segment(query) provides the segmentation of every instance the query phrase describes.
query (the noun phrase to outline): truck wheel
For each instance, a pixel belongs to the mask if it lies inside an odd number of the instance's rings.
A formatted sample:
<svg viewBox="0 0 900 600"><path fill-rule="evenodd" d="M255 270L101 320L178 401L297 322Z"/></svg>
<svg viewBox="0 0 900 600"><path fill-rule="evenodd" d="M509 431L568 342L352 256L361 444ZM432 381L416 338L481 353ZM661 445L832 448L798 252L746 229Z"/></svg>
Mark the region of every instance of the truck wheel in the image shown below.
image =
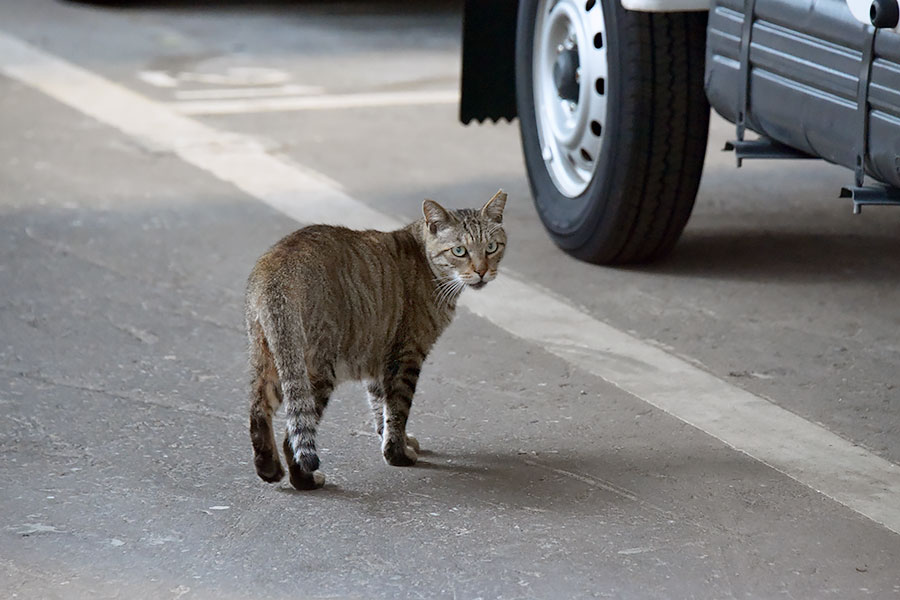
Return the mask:
<svg viewBox="0 0 900 600"><path fill-rule="evenodd" d="M690 216L701 175L708 133L709 107L703 88L706 13L640 13L623 10L618 0L522 0L519 9L516 45L516 91L522 143L532 193L541 220L555 243L576 258L600 264L615 264L648 261L665 255L673 247Z"/></svg>

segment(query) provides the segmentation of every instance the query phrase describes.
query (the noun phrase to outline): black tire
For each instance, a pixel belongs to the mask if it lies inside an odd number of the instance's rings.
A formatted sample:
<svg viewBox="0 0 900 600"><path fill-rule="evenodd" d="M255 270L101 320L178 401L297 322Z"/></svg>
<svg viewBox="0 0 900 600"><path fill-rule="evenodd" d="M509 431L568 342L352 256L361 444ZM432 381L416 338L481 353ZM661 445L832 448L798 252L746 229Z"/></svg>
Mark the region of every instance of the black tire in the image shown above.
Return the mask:
<svg viewBox="0 0 900 600"><path fill-rule="evenodd" d="M604 10L608 64L607 115L601 147L590 183L580 195L569 199L556 188L543 159L537 128L532 67L536 13L540 0L521 0L518 18L516 57L517 100L523 150L531 188L538 214L552 239L562 249L579 259L600 264L643 263L663 256L671 250L689 219L700 180L706 147L710 109L703 89L706 13L642 13L623 10L618 0L600 0L595 7Z"/></svg>

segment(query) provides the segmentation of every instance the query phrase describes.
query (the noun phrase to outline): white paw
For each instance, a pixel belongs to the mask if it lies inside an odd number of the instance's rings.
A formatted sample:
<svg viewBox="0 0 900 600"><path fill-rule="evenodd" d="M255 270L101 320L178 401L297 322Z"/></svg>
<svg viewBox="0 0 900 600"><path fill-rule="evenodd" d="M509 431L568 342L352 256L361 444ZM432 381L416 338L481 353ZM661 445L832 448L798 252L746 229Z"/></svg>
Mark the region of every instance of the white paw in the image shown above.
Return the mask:
<svg viewBox="0 0 900 600"><path fill-rule="evenodd" d="M315 470L312 474L315 485L318 488L323 487L325 482L325 474L319 470Z"/></svg>
<svg viewBox="0 0 900 600"><path fill-rule="evenodd" d="M413 450L417 454L420 450L420 445L417 439L411 435L406 434L406 438L407 446Z"/></svg>

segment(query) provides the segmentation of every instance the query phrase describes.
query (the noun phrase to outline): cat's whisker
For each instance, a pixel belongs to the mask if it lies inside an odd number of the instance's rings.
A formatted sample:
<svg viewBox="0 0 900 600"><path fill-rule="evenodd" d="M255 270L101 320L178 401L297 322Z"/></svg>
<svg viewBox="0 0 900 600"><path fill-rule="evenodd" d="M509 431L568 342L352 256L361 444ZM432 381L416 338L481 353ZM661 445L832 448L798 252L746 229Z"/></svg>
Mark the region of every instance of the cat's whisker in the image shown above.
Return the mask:
<svg viewBox="0 0 900 600"><path fill-rule="evenodd" d="M455 280L457 276L453 273L446 275L440 275L433 278L433 281L437 284L437 288L439 288L446 284Z"/></svg>
<svg viewBox="0 0 900 600"><path fill-rule="evenodd" d="M455 299L466 285L456 274L450 276L446 276L444 280L436 287L436 304L439 306L449 305L451 301Z"/></svg>
<svg viewBox="0 0 900 600"><path fill-rule="evenodd" d="M457 298L462 291L466 286L466 282L460 279L456 279L453 287L451 293L451 299Z"/></svg>
<svg viewBox="0 0 900 600"><path fill-rule="evenodd" d="M451 279L442 283L439 289L440 290L436 300L437 305L441 306L449 303L449 300L452 295L452 290L455 285L455 279Z"/></svg>
<svg viewBox="0 0 900 600"><path fill-rule="evenodd" d="M435 292L436 297L435 301L438 306L441 306L443 301L443 297L446 293L447 287L450 281L443 281L436 287Z"/></svg>
<svg viewBox="0 0 900 600"><path fill-rule="evenodd" d="M436 289L441 291L452 285L456 279L455 275L451 274L451 275L442 276L441 278L436 278L436 281L438 281L438 285Z"/></svg>
<svg viewBox="0 0 900 600"><path fill-rule="evenodd" d="M436 287L434 292L435 296L435 300L438 305L440 305L440 300L444 290L444 283L442 282Z"/></svg>

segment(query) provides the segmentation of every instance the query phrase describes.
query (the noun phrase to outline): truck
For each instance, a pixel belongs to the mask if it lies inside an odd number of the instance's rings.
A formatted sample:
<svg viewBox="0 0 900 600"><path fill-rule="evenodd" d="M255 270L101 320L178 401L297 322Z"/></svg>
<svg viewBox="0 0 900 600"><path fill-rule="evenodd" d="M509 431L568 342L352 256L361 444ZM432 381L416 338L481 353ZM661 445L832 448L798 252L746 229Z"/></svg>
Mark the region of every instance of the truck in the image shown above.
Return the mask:
<svg viewBox="0 0 900 600"><path fill-rule="evenodd" d="M851 199L855 213L868 204L900 205L900 9L896 0L467 0L464 10L460 120L464 122L518 118L527 176L537 212L551 239L566 252L582 260L605 265L648 262L670 253L690 217L701 176L707 144L710 108L735 125L734 137L724 148L735 153L738 166L748 159L822 159L852 170L839 196Z"/></svg>

